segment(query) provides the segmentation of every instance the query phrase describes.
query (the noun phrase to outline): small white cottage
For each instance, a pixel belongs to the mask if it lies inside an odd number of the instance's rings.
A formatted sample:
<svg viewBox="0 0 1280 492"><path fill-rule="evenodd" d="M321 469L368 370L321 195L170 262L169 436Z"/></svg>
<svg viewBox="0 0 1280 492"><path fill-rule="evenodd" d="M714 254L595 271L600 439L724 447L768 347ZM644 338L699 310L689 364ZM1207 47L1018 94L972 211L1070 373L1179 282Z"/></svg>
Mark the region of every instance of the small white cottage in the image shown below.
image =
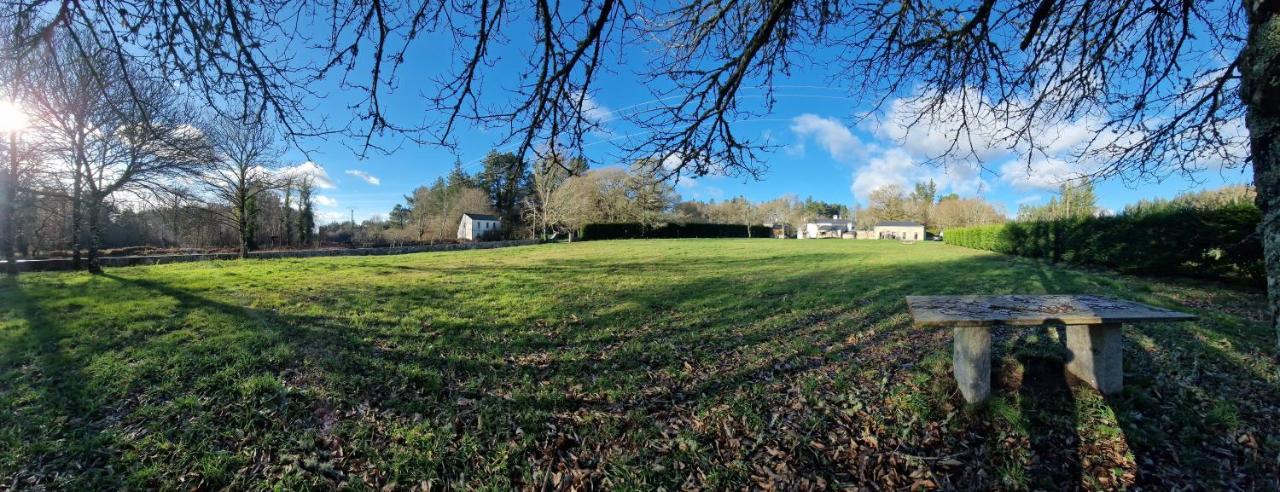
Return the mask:
<svg viewBox="0 0 1280 492"><path fill-rule="evenodd" d="M922 240L926 239L925 229L923 225L915 222L907 221L883 221L874 226L874 236L880 239L913 240Z"/></svg>
<svg viewBox="0 0 1280 492"><path fill-rule="evenodd" d="M457 234L458 239L472 240L485 239L492 235L497 233L501 226L500 218L492 215L469 213L463 213L458 229Z"/></svg>
<svg viewBox="0 0 1280 492"><path fill-rule="evenodd" d="M849 219L841 219L839 215L835 215L830 218L815 218L807 222L804 228L798 231L797 237L801 239L810 238L841 238L853 230L853 221Z"/></svg>

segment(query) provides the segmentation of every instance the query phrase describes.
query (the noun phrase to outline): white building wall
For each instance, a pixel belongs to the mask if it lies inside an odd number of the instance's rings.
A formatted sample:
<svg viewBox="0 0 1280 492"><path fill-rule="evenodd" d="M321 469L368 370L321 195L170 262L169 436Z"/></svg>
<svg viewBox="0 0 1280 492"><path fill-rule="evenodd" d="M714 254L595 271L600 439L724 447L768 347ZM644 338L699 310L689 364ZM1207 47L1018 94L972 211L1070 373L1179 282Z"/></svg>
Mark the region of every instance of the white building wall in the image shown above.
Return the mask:
<svg viewBox="0 0 1280 492"><path fill-rule="evenodd" d="M460 222L456 236L459 239L472 239L471 229L472 221L469 217L463 216Z"/></svg>
<svg viewBox="0 0 1280 492"><path fill-rule="evenodd" d="M474 240L482 236L489 231L496 230L500 227L500 221L474 220L464 215L458 228L457 239Z"/></svg>
<svg viewBox="0 0 1280 492"><path fill-rule="evenodd" d="M910 240L925 240L925 235L924 226L918 226L911 227L903 226L876 226L874 229L875 237L888 239L892 238Z"/></svg>

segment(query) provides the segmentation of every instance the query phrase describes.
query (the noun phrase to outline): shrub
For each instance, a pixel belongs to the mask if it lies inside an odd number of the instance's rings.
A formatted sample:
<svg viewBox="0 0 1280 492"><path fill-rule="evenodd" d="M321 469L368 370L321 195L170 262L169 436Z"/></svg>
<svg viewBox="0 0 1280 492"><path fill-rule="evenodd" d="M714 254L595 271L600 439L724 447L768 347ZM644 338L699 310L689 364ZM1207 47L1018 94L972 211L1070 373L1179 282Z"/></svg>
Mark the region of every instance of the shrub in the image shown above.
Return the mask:
<svg viewBox="0 0 1280 492"><path fill-rule="evenodd" d="M647 228L641 223L592 223L582 227L579 236L585 240L626 239L661 238L741 238L752 237L759 238L770 237L772 230L762 225L754 225L750 227L750 236L748 236L748 227L741 224L681 223L666 223Z"/></svg>
<svg viewBox="0 0 1280 492"><path fill-rule="evenodd" d="M943 241L953 245L1062 262L1103 266L1125 272L1153 274L1177 274L1202 277L1239 278L1260 282L1265 276L1261 242L1255 233L1261 220L1260 210L1252 204L1236 202L1210 207L1180 206L1159 207L1117 216L1047 221L1030 221L946 230Z"/></svg>

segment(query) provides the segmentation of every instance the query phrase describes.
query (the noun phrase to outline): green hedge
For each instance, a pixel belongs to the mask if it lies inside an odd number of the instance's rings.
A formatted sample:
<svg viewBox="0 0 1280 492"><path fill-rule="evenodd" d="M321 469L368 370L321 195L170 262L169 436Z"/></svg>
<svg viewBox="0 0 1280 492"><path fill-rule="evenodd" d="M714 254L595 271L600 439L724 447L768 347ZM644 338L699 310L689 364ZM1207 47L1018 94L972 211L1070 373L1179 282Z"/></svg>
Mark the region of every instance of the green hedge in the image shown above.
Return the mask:
<svg viewBox="0 0 1280 492"><path fill-rule="evenodd" d="M1003 233L1005 224L992 225L950 229L946 230L943 235L945 243L975 249L994 251L1005 253L1011 253L1010 247L1004 242Z"/></svg>
<svg viewBox="0 0 1280 492"><path fill-rule="evenodd" d="M624 239L663 238L741 238L752 237L759 238L770 237L772 230L762 225L751 226L749 237L746 225L736 224L686 223L688 224L670 223L647 227L639 223L593 223L582 226L579 236L585 240Z"/></svg>
<svg viewBox="0 0 1280 492"><path fill-rule="evenodd" d="M1014 222L1005 224L945 230L943 239L947 244L1062 262L1103 266L1125 272L1152 274L1175 274L1204 277L1241 278L1260 283L1265 277L1261 240L1254 234L1261 220L1261 213L1255 205L1240 203L1211 208L1181 207L1119 216L1049 221Z"/></svg>

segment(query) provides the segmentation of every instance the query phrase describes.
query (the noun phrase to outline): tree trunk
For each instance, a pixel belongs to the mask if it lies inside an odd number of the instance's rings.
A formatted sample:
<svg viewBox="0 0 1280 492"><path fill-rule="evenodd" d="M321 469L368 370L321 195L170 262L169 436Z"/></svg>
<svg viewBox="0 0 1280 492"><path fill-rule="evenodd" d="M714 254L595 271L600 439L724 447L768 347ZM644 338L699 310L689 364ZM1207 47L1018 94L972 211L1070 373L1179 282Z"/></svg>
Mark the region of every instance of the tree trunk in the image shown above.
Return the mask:
<svg viewBox="0 0 1280 492"><path fill-rule="evenodd" d="M16 132L10 132L8 152L9 162L9 168L5 174L3 197L3 207L0 211L2 218L3 236L0 240L3 244L3 253L6 260L6 274L13 276L18 274L15 243L16 239L15 215L17 210L15 206L18 177L18 165Z"/></svg>
<svg viewBox="0 0 1280 492"><path fill-rule="evenodd" d="M1272 324L1277 336L1277 347L1280 348L1280 1L1253 0L1245 2L1249 31L1245 47L1238 61L1241 73L1241 96L1246 107L1246 125L1249 129L1257 202L1263 217L1258 233L1263 243L1266 268L1268 301Z"/></svg>
<svg viewBox="0 0 1280 492"><path fill-rule="evenodd" d="M246 215L246 203L242 198L237 206L237 228L240 240L239 255L240 259L247 259L249 250L249 238L248 223Z"/></svg>
<svg viewBox="0 0 1280 492"><path fill-rule="evenodd" d="M284 189L283 218L283 230L281 235L284 247L290 247L293 241L293 225L291 219L291 214L292 184L290 183L285 185Z"/></svg>
<svg viewBox="0 0 1280 492"><path fill-rule="evenodd" d="M83 188L81 172L78 164L74 172L73 185L73 190L71 202L71 236L72 264L74 270L79 270L82 266L81 250L82 228L82 198Z"/></svg>
<svg viewBox="0 0 1280 492"><path fill-rule="evenodd" d="M101 234L101 210L100 206L101 200L97 193L91 191L86 210L88 217L89 241L86 266L88 271L93 274L102 274L103 272L99 262L99 254Z"/></svg>

